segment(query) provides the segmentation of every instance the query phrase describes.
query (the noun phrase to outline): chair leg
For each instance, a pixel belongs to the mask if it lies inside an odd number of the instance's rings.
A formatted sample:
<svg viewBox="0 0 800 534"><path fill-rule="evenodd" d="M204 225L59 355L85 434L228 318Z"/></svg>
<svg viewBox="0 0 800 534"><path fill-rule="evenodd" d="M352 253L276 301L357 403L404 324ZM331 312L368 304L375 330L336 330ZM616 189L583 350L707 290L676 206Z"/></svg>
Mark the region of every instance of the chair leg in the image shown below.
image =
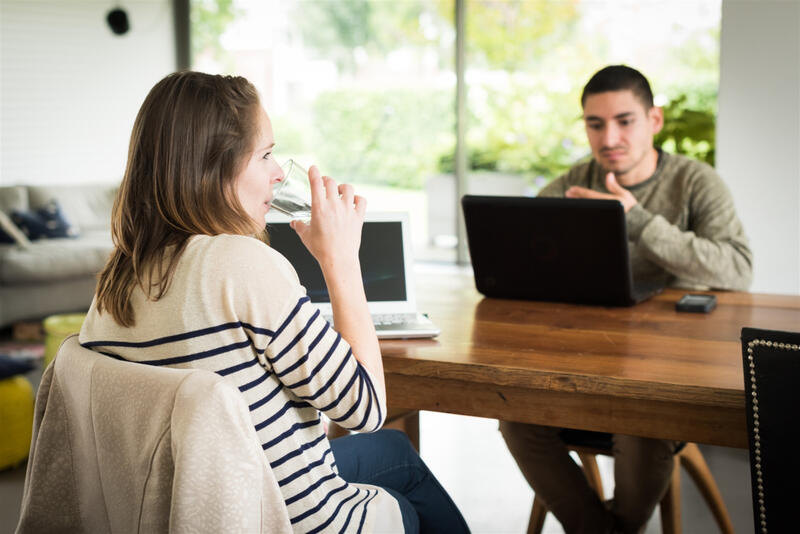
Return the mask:
<svg viewBox="0 0 800 534"><path fill-rule="evenodd" d="M419 452L420 448L419 417L419 411L415 410L395 410L389 409L384 427L400 430L406 433L415 449Z"/></svg>
<svg viewBox="0 0 800 534"><path fill-rule="evenodd" d="M660 503L660 510L662 534L681 534L682 530L681 515L680 465L679 457L675 455L671 481L663 498Z"/></svg>
<svg viewBox="0 0 800 534"><path fill-rule="evenodd" d="M703 496L715 519L721 532L725 534L733 534L734 530L727 510L716 483L698 446L694 443L687 443L678 455L681 464L689 474Z"/></svg>
<svg viewBox="0 0 800 534"><path fill-rule="evenodd" d="M528 526L527 530L527 534L541 534L546 516L548 510L542 500L538 497L534 495L534 500Z"/></svg>
<svg viewBox="0 0 800 534"><path fill-rule="evenodd" d="M596 460L596 456L593 454L578 452L579 458L583 467L583 470L589 484L595 491L601 500L604 500L604 491L602 481Z"/></svg>

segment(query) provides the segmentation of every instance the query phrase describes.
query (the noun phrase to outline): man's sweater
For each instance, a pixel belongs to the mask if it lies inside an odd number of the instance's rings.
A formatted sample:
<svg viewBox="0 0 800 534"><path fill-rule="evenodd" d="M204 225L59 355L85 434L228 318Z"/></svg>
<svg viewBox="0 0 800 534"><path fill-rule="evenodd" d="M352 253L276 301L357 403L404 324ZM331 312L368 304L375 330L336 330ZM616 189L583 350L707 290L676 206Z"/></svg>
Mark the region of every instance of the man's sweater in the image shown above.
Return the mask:
<svg viewBox="0 0 800 534"><path fill-rule="evenodd" d="M709 165L681 156L659 151L658 165L653 175L643 182L628 188L639 202L626 214L630 253L634 279L659 280L668 285L698 289L711 288L715 289L746 290L750 285L752 274L752 256L743 227L735 212L732 196L723 181ZM570 186L580 186L606 193L605 182L606 171L593 159L577 165L542 189L538 196L562 197Z"/></svg>

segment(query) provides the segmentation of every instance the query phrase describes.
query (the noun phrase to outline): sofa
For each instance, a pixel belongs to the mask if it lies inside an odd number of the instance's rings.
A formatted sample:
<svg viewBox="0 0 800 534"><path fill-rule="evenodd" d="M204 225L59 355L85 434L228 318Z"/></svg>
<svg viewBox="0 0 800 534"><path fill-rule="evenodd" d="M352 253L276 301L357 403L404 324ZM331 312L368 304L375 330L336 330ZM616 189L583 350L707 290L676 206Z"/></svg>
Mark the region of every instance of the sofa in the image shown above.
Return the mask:
<svg viewBox="0 0 800 534"><path fill-rule="evenodd" d="M12 243L0 243L0 327L5 327L19 321L40 319L52 314L70 312L85 312L91 304L96 284L96 276L103 267L113 247L110 234L111 212L118 185L97 185L32 185L0 186L0 229L5 240ZM13 223L42 211L45 207L56 208L62 220L68 223L68 237L41 237L30 240L24 233L29 228Z"/></svg>

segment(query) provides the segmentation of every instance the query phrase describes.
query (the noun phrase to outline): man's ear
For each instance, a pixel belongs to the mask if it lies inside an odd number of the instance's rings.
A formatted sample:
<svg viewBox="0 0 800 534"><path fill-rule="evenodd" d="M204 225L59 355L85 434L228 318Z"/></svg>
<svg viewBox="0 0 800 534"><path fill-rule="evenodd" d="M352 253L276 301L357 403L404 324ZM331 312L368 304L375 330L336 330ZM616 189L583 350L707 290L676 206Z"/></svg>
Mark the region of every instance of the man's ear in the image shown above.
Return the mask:
<svg viewBox="0 0 800 534"><path fill-rule="evenodd" d="M648 111L648 117L651 122L652 130L654 135L660 132L664 125L664 121L663 108L654 106Z"/></svg>

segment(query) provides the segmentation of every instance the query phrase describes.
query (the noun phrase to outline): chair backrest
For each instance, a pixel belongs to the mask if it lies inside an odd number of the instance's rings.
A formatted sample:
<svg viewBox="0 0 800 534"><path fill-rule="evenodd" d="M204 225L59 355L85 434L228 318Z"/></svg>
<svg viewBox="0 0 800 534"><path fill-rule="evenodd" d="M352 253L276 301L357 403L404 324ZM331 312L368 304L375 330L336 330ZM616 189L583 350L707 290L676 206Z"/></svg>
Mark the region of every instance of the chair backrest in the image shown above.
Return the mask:
<svg viewBox="0 0 800 534"><path fill-rule="evenodd" d="M797 521L797 482L800 471L800 457L797 453L797 448L800 443L800 429L798 413L800 409L800 333L743 328L741 337L744 372L744 385L746 401L755 532L767 533L768 526L771 532L781 531Z"/></svg>
<svg viewBox="0 0 800 534"><path fill-rule="evenodd" d="M75 335L65 339L53 363L45 370L37 397L33 437L18 532L65 531L106 532L182 532L186 531L291 532L288 514L274 476L263 453L241 393L218 376L208 371L171 369L121 361L81 347Z"/></svg>

